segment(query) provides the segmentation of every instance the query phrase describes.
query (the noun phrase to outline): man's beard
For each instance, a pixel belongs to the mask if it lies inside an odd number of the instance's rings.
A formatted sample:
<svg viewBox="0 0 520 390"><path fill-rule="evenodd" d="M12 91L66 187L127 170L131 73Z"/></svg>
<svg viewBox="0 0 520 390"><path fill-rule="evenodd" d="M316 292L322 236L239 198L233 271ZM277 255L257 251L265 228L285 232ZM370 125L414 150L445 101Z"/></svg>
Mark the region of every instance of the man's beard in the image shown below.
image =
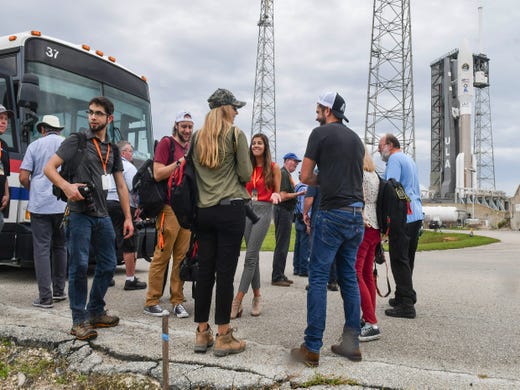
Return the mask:
<svg viewBox="0 0 520 390"><path fill-rule="evenodd" d="M384 162L388 162L388 160L391 154L387 151L382 151L381 154L381 158Z"/></svg>
<svg viewBox="0 0 520 390"><path fill-rule="evenodd" d="M90 130L94 133L96 133L102 130L107 126L105 125L96 124L95 126L97 127L93 127L92 125L89 125Z"/></svg>

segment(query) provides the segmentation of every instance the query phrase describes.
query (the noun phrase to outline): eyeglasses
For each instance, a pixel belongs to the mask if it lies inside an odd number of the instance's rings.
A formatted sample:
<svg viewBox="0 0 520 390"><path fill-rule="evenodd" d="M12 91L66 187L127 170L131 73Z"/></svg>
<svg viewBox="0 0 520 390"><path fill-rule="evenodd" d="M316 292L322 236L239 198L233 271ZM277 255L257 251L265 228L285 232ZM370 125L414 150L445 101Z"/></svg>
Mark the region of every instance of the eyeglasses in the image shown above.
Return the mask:
<svg viewBox="0 0 520 390"><path fill-rule="evenodd" d="M99 111L97 111L87 110L86 113L89 116L101 117L105 116L109 116L109 114Z"/></svg>

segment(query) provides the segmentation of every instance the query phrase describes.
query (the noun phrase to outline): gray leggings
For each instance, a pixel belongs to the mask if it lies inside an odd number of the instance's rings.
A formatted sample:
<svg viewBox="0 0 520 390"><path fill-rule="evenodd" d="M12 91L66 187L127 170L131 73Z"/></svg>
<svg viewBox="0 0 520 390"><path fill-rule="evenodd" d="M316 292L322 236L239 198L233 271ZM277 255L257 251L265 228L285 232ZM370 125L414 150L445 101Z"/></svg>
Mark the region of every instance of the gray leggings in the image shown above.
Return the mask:
<svg viewBox="0 0 520 390"><path fill-rule="evenodd" d="M246 245L246 251L244 265L239 288L240 291L246 294L250 285L254 289L260 289L259 254L261 247L270 226L272 218L272 204L268 202L253 201L253 210L260 218L258 222L253 225L250 220L246 218L246 225L244 234Z"/></svg>

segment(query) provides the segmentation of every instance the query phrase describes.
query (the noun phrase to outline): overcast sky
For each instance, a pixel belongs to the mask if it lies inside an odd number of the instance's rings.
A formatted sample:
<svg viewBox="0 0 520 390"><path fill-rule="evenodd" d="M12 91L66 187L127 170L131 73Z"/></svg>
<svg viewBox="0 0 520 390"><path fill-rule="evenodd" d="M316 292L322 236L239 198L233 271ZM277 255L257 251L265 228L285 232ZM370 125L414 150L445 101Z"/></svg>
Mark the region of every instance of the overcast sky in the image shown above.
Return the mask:
<svg viewBox="0 0 520 390"><path fill-rule="evenodd" d="M21 2L4 2L0 35L37 29L48 35L78 44L86 43L117 58L118 62L149 80L155 138L170 133L176 111L188 110L193 113L196 127L201 124L208 109L206 99L218 87L230 89L238 99L248 102L234 122L250 137L260 0L184 1L171 0L45 1L26 0ZM287 152L292 151L303 157L309 132L315 127L315 108L318 95L327 90L338 91L346 100L350 127L363 138L364 134L370 41L373 0L331 0L320 2L309 0L275 0L275 41L277 140L278 161ZM513 195L520 183L520 176L514 167L519 163L520 145L515 136L520 132L519 76L520 44L520 8L514 0L484 0L484 51L490 59L490 90L497 189ZM431 0L411 2L412 36L415 95L415 133L421 185L429 186L430 157L430 62L458 47L466 38L473 52L478 52L478 0Z"/></svg>

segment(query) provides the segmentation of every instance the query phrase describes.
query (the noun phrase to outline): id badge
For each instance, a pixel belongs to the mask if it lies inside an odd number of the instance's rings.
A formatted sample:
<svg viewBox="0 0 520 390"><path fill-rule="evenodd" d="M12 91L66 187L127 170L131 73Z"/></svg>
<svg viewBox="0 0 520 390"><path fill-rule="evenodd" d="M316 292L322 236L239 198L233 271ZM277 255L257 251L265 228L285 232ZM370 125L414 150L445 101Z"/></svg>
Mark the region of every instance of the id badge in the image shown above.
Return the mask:
<svg viewBox="0 0 520 390"><path fill-rule="evenodd" d="M101 176L102 185L102 189L105 190L109 190L112 188L114 181L113 183L112 175L106 174Z"/></svg>
<svg viewBox="0 0 520 390"><path fill-rule="evenodd" d="M255 189L252 190L252 195L251 197L253 201L257 201L258 199L258 191Z"/></svg>

